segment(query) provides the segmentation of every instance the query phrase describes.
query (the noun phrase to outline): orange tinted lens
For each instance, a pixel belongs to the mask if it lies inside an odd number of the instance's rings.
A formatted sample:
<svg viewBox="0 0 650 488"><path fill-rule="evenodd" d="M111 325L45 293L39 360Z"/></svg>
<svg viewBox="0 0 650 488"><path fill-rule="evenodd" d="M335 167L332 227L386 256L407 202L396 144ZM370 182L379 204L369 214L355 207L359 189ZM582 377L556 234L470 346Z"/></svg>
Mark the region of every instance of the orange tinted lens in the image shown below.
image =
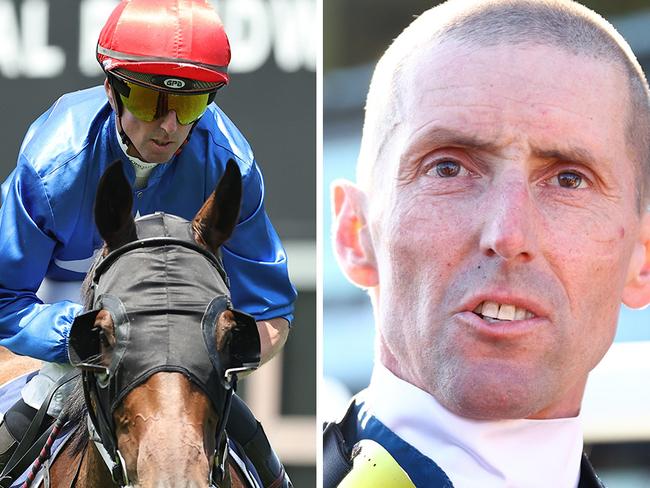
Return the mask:
<svg viewBox="0 0 650 488"><path fill-rule="evenodd" d="M191 95L177 95L169 94L167 97L167 111L175 110L177 119L180 124L186 125L192 123L202 116L206 109L207 110L209 94Z"/></svg>
<svg viewBox="0 0 650 488"><path fill-rule="evenodd" d="M127 82L126 81L126 84L130 90L128 98L121 94L119 95L124 105L134 116L143 121L149 122L154 120L156 116L159 93L158 91Z"/></svg>
<svg viewBox="0 0 650 488"><path fill-rule="evenodd" d="M164 93L125 81L130 90L128 98L121 94L119 95L124 105L134 116L143 121L150 122L172 110L174 110L179 123L185 125L192 123L202 116L207 108L209 96L209 94L191 95L179 95ZM158 99L162 96L162 100Z"/></svg>

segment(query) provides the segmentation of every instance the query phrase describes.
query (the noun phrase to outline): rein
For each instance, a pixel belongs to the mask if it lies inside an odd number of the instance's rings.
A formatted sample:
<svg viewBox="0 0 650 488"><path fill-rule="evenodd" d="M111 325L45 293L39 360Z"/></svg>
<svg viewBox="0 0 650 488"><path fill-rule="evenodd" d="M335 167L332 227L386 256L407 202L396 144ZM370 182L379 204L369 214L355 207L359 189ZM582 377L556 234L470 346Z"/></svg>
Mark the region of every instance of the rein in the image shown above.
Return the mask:
<svg viewBox="0 0 650 488"><path fill-rule="evenodd" d="M54 395L63 385L78 377L80 372L73 370L61 378L52 386L42 404L17 447L0 474L0 486L5 486L5 482L10 482L8 486L20 476L30 465L30 460L35 458L38 454L38 459L42 464L49 456L49 449L45 451L45 446L47 442L53 442L56 437L51 435L58 423L56 423L47 429L46 432L39 437L39 431L43 423L48 409ZM59 430L63 426L63 421L59 426Z"/></svg>
<svg viewBox="0 0 650 488"><path fill-rule="evenodd" d="M63 427L67 421L67 416L66 412L63 412L56 420L44 446L40 452L38 457L32 465L30 472L20 488L29 488L42 466L50 459L51 453L51 448L53 443L59 435ZM49 476L46 479L46 488L49 488Z"/></svg>
<svg viewBox="0 0 650 488"><path fill-rule="evenodd" d="M94 375L90 373L84 373L84 392L88 409L87 426L90 437L109 471L114 482L122 488L129 487L129 480L124 459L118 448L115 440L114 433L107 425L105 429L109 431L110 436L102 435L102 431L97 427L99 417L107 424L103 410L99 409L100 417L91 409L90 394L86 386L87 382L87 375ZM209 478L212 484L210 488L217 488L226 478L226 463L228 456L228 443L225 428L229 415L232 396L236 386L236 377L233 377L232 387L228 390L225 407L220 417L216 433L214 460ZM107 446L114 454L109 453Z"/></svg>
<svg viewBox="0 0 650 488"><path fill-rule="evenodd" d="M191 240L169 236L168 231L186 237L189 223L165 214L155 214L135 223L149 227L146 231L150 236L153 230L164 229L165 237L149 237L127 243L109 253L94 268L89 297L95 309L78 316L71 329L69 350L71 362L82 369L82 383L88 414L88 431L114 482L123 488L129 481L124 459L118 448L112 416L115 405L129 392L158 371L180 371L203 389L220 415L215 434L215 450L209 478L214 487L226 480L226 463L228 455L228 445L225 429L239 372L256 368L259 363L259 338L254 318L232 308L229 297L229 281L219 257ZM185 305L151 302L133 289L146 276L141 273L139 281L134 266L147 268L147 260L151 260L152 269L164 269L166 277L170 272L177 277L190 272L198 292L175 288L175 282L160 281L164 296L176 297L179 303L206 303L203 309L189 308ZM109 368L95 362L100 353L98 338L93 338L94 322L100 309L107 309L113 319L116 344ZM143 362L142 353L148 345L147 334L156 333L161 327L168 327L181 342L168 339L167 347L157 353L152 351ZM218 319L227 310L231 311L235 321L232 331L233 336L217 349L215 345ZM129 255L130 252L149 248L182 248L193 252L177 254L175 259L157 258L155 253ZM177 324L178 317L197 316L201 327L186 329L184 324ZM164 309L166 320L161 323L155 311ZM196 261L198 256L207 259L211 266L206 267L203 260ZM118 268L123 257L127 260Z"/></svg>
<svg viewBox="0 0 650 488"><path fill-rule="evenodd" d="M89 440L93 442L110 473L114 482L121 488L129 488L129 481L123 456L116 447L115 451L117 456L115 460L111 456L107 450L93 420L95 414L91 407L90 399L86 389L87 373L82 371L83 378L85 399L88 412L86 417ZM229 391L223 413L220 419L217 429L214 459L210 475L210 488L229 488L230 484L224 485L226 478L226 463L228 459L228 439L225 433L225 426L229 417L232 394L236 388L236 376L232 376ZM49 471L48 461L51 455L51 446L58 437L67 422L67 412L63 411L49 430L45 444L40 450L38 457L32 464L30 472L19 488L29 488L35 480L40 470L45 466L45 473L43 479L46 488L50 488ZM50 391L39 412L46 412L52 397L58 389L66 383L78 377L80 373L76 371L72 371L56 383ZM27 451L19 460L31 457L30 452L41 446L38 440L30 445L29 429L27 433L16 452ZM68 488L73 488L76 484L86 452L83 450L74 475ZM10 461L7 472L22 472L17 460L14 464ZM38 413L32 425L38 427L42 420Z"/></svg>

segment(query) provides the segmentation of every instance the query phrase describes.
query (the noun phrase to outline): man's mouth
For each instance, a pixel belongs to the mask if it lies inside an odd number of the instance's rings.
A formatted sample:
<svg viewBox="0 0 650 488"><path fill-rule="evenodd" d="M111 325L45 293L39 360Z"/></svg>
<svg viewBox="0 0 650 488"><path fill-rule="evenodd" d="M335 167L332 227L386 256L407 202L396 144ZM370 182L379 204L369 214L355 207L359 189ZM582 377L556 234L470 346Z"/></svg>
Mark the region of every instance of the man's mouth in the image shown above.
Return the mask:
<svg viewBox="0 0 650 488"><path fill-rule="evenodd" d="M527 309L518 307L512 304L500 303L489 301L483 301L472 311L488 322L499 321L507 321L526 320L534 318L536 316Z"/></svg>
<svg viewBox="0 0 650 488"><path fill-rule="evenodd" d="M172 141L161 141L153 139L153 142L157 145L163 147L168 145L172 143Z"/></svg>

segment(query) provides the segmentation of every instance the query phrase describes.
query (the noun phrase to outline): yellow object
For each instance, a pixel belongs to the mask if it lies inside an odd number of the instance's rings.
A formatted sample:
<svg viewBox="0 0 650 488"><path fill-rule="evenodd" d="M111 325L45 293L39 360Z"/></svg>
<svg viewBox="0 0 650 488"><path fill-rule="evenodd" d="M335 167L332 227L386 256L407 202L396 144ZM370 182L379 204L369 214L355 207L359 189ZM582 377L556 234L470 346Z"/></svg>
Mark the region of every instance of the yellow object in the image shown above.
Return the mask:
<svg viewBox="0 0 650 488"><path fill-rule="evenodd" d="M368 439L358 441L353 450L353 468L341 482L337 488L416 488L407 474L385 448L376 442Z"/></svg>
<svg viewBox="0 0 650 488"><path fill-rule="evenodd" d="M194 122L200 118L208 107L209 94L177 94L165 93L126 81L124 82L129 89L128 96L120 93L120 97L125 107L137 118L146 122L150 122L172 110L176 112L178 122L184 126Z"/></svg>

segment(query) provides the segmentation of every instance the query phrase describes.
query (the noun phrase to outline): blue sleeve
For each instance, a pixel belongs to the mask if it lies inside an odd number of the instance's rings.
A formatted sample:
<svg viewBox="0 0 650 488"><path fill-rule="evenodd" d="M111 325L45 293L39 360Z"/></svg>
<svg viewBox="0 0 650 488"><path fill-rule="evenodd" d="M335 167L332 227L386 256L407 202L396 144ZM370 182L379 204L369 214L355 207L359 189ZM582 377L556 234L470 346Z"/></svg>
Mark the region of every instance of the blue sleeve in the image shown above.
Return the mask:
<svg viewBox="0 0 650 488"><path fill-rule="evenodd" d="M258 320L282 317L291 322L293 318L293 303L296 297L296 291L289 280L286 255L279 238L264 209L264 188L262 176L257 166L254 162L243 181L242 216L233 234L221 249L226 270L234 270L229 273L233 302L235 306L252 315Z"/></svg>
<svg viewBox="0 0 650 488"><path fill-rule="evenodd" d="M17 168L3 185L3 202L0 208L0 345L6 347L15 353L51 362L67 363L67 337L72 321L82 308L79 304L67 301L45 305L37 298L36 293L48 269L56 243L54 229L55 223L51 208L40 178L28 162L21 157Z"/></svg>

